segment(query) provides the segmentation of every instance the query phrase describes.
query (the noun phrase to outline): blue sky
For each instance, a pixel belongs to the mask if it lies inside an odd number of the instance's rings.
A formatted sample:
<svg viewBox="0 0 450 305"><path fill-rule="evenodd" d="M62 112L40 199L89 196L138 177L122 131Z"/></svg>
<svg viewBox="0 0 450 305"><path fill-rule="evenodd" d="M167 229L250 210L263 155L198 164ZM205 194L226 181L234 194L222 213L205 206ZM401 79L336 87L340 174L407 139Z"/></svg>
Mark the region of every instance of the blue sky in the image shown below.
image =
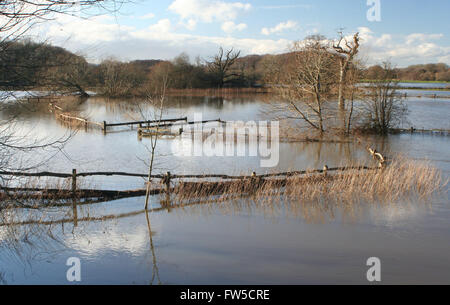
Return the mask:
<svg viewBox="0 0 450 305"><path fill-rule="evenodd" d="M87 20L62 15L53 23L40 30L39 36L75 51L87 54L90 60L97 62L104 58L112 56L122 60L161 58L170 59L184 51L193 58L198 55L205 57L211 56L221 46L239 49L245 54L281 53L287 51L289 44L296 40L301 40L307 35L319 33L331 38L336 38L336 32L342 28L347 35L360 31L363 42L362 59L370 64L388 59L400 66L412 64L432 62L444 62L450 65L450 40L448 11L450 13L450 1L446 0L421 1L415 0L373 0L369 6L366 0L281 0L277 1L261 0L143 0L124 5L118 13L93 17ZM369 21L366 11L380 3L380 21Z"/></svg>

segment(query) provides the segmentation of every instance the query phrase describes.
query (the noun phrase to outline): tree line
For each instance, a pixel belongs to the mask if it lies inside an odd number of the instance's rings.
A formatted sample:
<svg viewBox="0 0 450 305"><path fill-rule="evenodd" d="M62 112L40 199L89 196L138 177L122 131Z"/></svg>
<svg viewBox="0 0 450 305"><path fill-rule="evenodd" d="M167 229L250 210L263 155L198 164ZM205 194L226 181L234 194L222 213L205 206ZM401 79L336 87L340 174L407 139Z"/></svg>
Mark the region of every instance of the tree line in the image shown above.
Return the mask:
<svg viewBox="0 0 450 305"><path fill-rule="evenodd" d="M161 81L167 77L168 81L167 88L180 89L242 87L258 87L266 85L275 85L273 77L274 71L289 71L298 59L298 54L295 50L281 55L251 55L241 57L238 50L220 48L215 55L209 58L196 57L193 61L184 52L170 61L154 60L139 60L124 62L111 58L104 60L98 64L89 63L82 55L74 54L62 48L43 43L38 43L28 40L5 40L0 43L0 86L5 89L43 88L52 90L78 92L83 95L90 89L106 96L115 97L145 95L159 88ZM436 81L450 81L450 66L442 64L413 65L407 68L394 68L392 75L393 79ZM334 63L343 69L337 68L340 74L336 81L342 83L354 55L335 47ZM383 66L377 65L367 68L358 64L358 78L366 80L376 80L383 76ZM341 105L343 93L341 91L338 98Z"/></svg>
<svg viewBox="0 0 450 305"><path fill-rule="evenodd" d="M127 62L123 62L113 58L108 58L97 64L88 63L86 59L81 55L74 54L62 48L45 43L39 43L28 40L19 40L9 41L5 40L0 43L0 87L7 90L42 89L76 92L84 94L89 90L94 90L98 93L106 96L115 97L144 95L160 87L161 81L167 77L170 80L167 87L177 89L238 87L250 87L262 79L255 74L256 65L252 55L241 59L239 51L219 49L216 55L209 59L196 58L193 64L187 54L183 53L170 61L154 60L138 60Z"/></svg>
<svg viewBox="0 0 450 305"><path fill-rule="evenodd" d="M441 81L450 82L450 66L444 63L438 63L436 64L430 64L412 65L408 67L404 68L394 68L392 77L397 80L410 81ZM383 69L382 65L375 65L366 69L363 78L370 80L375 80L380 78L383 74Z"/></svg>

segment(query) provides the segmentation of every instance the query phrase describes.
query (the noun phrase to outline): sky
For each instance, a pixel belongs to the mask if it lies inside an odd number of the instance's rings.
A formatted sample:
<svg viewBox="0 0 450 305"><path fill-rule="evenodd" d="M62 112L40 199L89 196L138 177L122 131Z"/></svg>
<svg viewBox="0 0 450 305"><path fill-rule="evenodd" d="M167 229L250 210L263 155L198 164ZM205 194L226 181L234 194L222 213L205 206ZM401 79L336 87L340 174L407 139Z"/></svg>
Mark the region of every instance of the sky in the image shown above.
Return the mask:
<svg viewBox="0 0 450 305"><path fill-rule="evenodd" d="M347 36L359 31L362 40L361 59L368 64L374 64L389 60L399 67L415 64L438 62L450 64L450 19L448 15L450 11L450 1L446 0L423 1L412 0L225 0L135 0L131 3L126 3L116 13L106 12L102 15L92 14L88 19L64 15L35 29L33 35L38 39L62 46L74 52L85 55L90 62L99 62L104 59L112 57L124 61L139 59L172 59L183 52L189 55L192 61L198 56L205 58L215 55L220 46L240 50L242 55L255 54L279 54L289 50L289 45L312 34L321 34L331 39L336 38L338 31L343 31Z"/></svg>

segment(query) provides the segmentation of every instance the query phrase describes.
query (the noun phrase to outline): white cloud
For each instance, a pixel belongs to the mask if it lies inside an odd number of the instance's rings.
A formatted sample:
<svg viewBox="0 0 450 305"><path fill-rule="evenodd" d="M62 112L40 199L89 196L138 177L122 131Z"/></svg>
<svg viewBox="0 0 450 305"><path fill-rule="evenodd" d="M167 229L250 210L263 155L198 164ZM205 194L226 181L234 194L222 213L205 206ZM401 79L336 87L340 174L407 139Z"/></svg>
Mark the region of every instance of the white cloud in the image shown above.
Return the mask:
<svg viewBox="0 0 450 305"><path fill-rule="evenodd" d="M87 44L92 44L100 42L104 42L118 40L127 35L128 32L135 28L128 26L122 26L113 22L114 18L110 16L99 16L88 19L81 19L77 17L68 15L60 15L49 27L44 29L45 36L54 38L67 37L75 41L82 41ZM44 33L37 33L36 36L41 37ZM36 31L43 30L38 28Z"/></svg>
<svg viewBox="0 0 450 305"><path fill-rule="evenodd" d="M207 36L191 33L186 34L177 32L177 26L168 19L162 19L143 29L130 26L122 26L116 23L115 17L94 17L87 20L68 16L59 16L55 22L47 23L41 32L34 34L40 39L49 39L49 42L62 46L72 51L86 53L91 61L96 61L112 55L124 60L157 58L170 59L185 51L192 56L199 55L205 57L211 56L220 47L240 49L243 55L254 54L281 53L287 51L288 46L293 42L287 39L274 39L236 38L230 35L224 36L217 35ZM402 66L419 63L440 62L450 64L450 46L443 44L443 34L428 34L416 33L408 35L396 35L385 33L375 33L369 28L363 27L358 29L361 37L361 54L363 59L367 59L368 64L375 64L389 59L395 64ZM245 25L225 21L222 25L224 31L243 30Z"/></svg>
<svg viewBox="0 0 450 305"><path fill-rule="evenodd" d="M149 234L147 225L140 225L136 227L133 226L124 230L117 226L113 226L106 228L102 231L89 231L79 235L75 234L64 240L64 243L69 247L77 251L92 255L111 251L118 252L125 252L132 253L135 255L144 253L148 250Z"/></svg>
<svg viewBox="0 0 450 305"><path fill-rule="evenodd" d="M289 30L294 29L298 26L297 22L289 20L289 21L279 23L279 24L274 27L270 28L268 28L266 27L261 30L261 33L264 35L268 35L276 33L280 33L286 30Z"/></svg>
<svg viewBox="0 0 450 305"><path fill-rule="evenodd" d="M251 4L239 2L227 2L216 0L176 0L169 6L169 10L179 15L183 19L189 19L196 20L208 23L218 20L219 21L228 21L236 19L237 15L241 12L247 11L251 9Z"/></svg>
<svg viewBox="0 0 450 305"><path fill-rule="evenodd" d="M392 43L392 35L388 34L383 34L378 38L374 39L373 43L375 46L382 47L387 45L391 43Z"/></svg>
<svg viewBox="0 0 450 305"><path fill-rule="evenodd" d="M444 38L444 34L431 34L415 33L404 36L387 34L375 35L368 27L359 27L360 37L361 35L363 57L367 58L369 64L379 63L383 61L389 60L398 65L403 66L419 63L442 62L450 64L450 47L439 45L434 41Z"/></svg>
<svg viewBox="0 0 450 305"><path fill-rule="evenodd" d="M443 37L443 34L426 34L418 33L414 33L409 35L406 37L406 43L409 44L413 44L419 42L424 42L430 40L438 40Z"/></svg>
<svg viewBox="0 0 450 305"><path fill-rule="evenodd" d="M450 52L446 55L442 56L438 57L438 58L437 62L444 63L446 63L450 65Z"/></svg>
<svg viewBox="0 0 450 305"><path fill-rule="evenodd" d="M151 13L149 13L145 15L139 17L139 19L148 20L146 19L151 19L155 17L155 14Z"/></svg>
<svg viewBox="0 0 450 305"><path fill-rule="evenodd" d="M312 8L312 5L306 4L296 4L292 5L270 5L262 6L259 8L272 10L275 9L284 9L301 8L308 9Z"/></svg>
<svg viewBox="0 0 450 305"><path fill-rule="evenodd" d="M242 31L246 29L247 27L247 25L243 23L237 24L236 24L232 21L227 21L222 24L222 30L227 33L230 34L233 32L238 31Z"/></svg>
<svg viewBox="0 0 450 305"><path fill-rule="evenodd" d="M216 36L205 36L190 34L183 34L174 32L141 30L139 31L134 31L129 34L131 39L138 39L142 41L152 41L165 46L169 45L172 48L177 52L175 55L182 51L191 50L201 50L202 55L211 55L211 49L215 50L220 46L227 48L233 48L241 50L243 54L256 54L279 53L286 51L288 46L291 42L285 39L274 40L270 39L260 40L262 39L242 38L235 38L230 36L226 37Z"/></svg>
<svg viewBox="0 0 450 305"><path fill-rule="evenodd" d="M60 16L56 23L50 23L43 30L41 36L51 37L50 42L59 45L76 52L89 53L89 61L98 62L103 58L113 56L123 60L158 58L159 59L171 59L184 51L193 56L199 55L205 57L211 56L221 45L225 48L233 48L241 50L243 54L256 54L281 53L286 51L291 41L284 39L274 40L270 39L237 38L230 36L207 36L192 34L179 33L176 26L168 19L159 20L154 24L142 29L128 26L127 27L116 24L114 18L93 18L88 20L72 17ZM226 30L236 29L236 31L245 29L247 25L230 23L225 25Z"/></svg>
<svg viewBox="0 0 450 305"><path fill-rule="evenodd" d="M149 26L149 28L150 32L161 33L166 33L170 32L172 27L171 23L169 19L161 19L163 20L159 20L156 24Z"/></svg>
<svg viewBox="0 0 450 305"><path fill-rule="evenodd" d="M197 24L197 21L193 19L188 19L186 23L182 23L182 25L186 27L187 29L191 30L191 31L195 29Z"/></svg>

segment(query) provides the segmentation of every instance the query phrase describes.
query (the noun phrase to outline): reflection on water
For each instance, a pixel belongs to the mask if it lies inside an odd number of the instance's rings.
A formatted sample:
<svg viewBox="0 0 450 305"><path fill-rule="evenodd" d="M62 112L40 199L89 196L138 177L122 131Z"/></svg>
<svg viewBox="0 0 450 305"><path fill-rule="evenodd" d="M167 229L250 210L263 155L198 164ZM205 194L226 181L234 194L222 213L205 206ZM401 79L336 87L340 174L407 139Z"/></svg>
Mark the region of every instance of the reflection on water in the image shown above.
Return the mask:
<svg viewBox="0 0 450 305"><path fill-rule="evenodd" d="M397 84L399 87L416 88L420 88L437 89L441 88L439 89L449 88L449 84L447 83L435 83L431 82L429 83L411 82L401 82Z"/></svg>
<svg viewBox="0 0 450 305"><path fill-rule="evenodd" d="M134 199L110 203L122 211L137 211L138 213L102 221L79 222L76 228L69 224L37 227L32 229L37 234L24 236L24 232L15 236L17 254L8 254L4 244L1 253L1 270L7 283L65 283L65 260L69 257L79 257L82 262L82 279L84 284L101 283L119 283L160 284L191 283L195 284L242 283L280 284L297 283L364 283L365 261L369 256L379 255L385 265L383 276L384 282L448 282L448 231L445 223L436 221L441 217L450 217L449 211L436 215L428 205L408 203L389 204L384 206L362 205L357 209L347 209L344 204L327 211L315 205L303 210L307 218L300 218L280 210L262 212L256 207L244 206L228 209L207 203L185 208L146 213L139 210L142 206L142 200ZM97 216L110 213L104 206L91 207L90 214Z"/></svg>
<svg viewBox="0 0 450 305"><path fill-rule="evenodd" d="M366 283L366 259L375 256L382 260L383 283L450 283L450 213L448 192L422 203L412 200L387 204L329 205L304 205L297 212L281 207L271 208L248 204L202 202L177 208L160 208L158 196L151 199L152 213L143 212L143 198L135 198L77 207L75 227L73 207L47 209L40 211L21 209L11 216L1 212L0 223L27 219L49 219L54 223L0 227L0 283L17 284L23 283L66 284L66 260L70 257L80 257L82 265L82 284L129 284L249 284ZM365 150L367 141L389 155L400 153L417 160L429 160L442 170L445 179L450 178L450 144L446 136L407 135L365 139L366 143L282 143L280 147L280 163L274 171L338 166L349 163L368 164L372 161ZM139 142L134 130L104 135L94 130L78 132L65 148L66 155L58 154L45 169L61 172L106 170L124 170L130 172L146 172L146 141ZM229 99L219 98L171 98L166 116L193 118L193 113L201 112L204 119L243 120L266 119L260 110L266 97ZM219 173L234 174L268 171L259 167L259 158L221 157L206 158L173 156L170 150L174 140L161 140L158 147L161 156L157 171L164 172L169 170L173 173ZM98 121L118 122L132 119L136 105L127 101L109 101L98 98L92 98L76 106L78 111ZM420 127L447 128L450 102L446 100L409 99L412 120ZM58 136L66 130L44 109L27 114L22 132ZM143 187L143 179L116 177L83 180L88 186L109 189L130 189Z"/></svg>

